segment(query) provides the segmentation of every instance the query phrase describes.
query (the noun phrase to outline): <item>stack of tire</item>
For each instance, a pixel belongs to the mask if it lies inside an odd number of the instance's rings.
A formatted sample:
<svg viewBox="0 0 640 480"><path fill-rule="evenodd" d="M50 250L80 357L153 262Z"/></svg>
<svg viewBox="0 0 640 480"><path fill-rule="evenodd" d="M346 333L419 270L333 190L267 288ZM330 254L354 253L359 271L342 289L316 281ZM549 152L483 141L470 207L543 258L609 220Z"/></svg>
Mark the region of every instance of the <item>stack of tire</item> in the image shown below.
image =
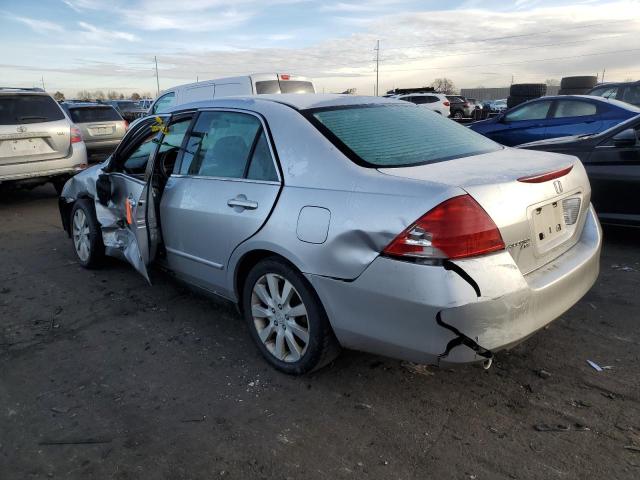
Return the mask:
<svg viewBox="0 0 640 480"><path fill-rule="evenodd" d="M571 77L566 77L562 78L559 92L557 93L560 95L584 95L597 84L597 76L573 76Z"/></svg>
<svg viewBox="0 0 640 480"><path fill-rule="evenodd" d="M512 84L510 88L510 94L507 100L507 107L511 108L527 101L544 96L546 93L547 88L546 84L536 83L524 83L522 84Z"/></svg>

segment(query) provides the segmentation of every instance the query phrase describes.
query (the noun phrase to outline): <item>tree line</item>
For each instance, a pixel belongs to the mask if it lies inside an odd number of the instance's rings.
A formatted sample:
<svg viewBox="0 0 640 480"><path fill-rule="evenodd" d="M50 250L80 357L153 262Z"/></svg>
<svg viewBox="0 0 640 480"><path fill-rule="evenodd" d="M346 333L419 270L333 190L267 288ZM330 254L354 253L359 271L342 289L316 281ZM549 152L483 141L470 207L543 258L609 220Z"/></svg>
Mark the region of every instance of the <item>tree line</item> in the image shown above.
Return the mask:
<svg viewBox="0 0 640 480"><path fill-rule="evenodd" d="M137 101L143 98L154 98L150 92L144 92L141 94L134 92L130 96L126 97L123 93L112 90L105 92L101 90L90 91L88 90L80 90L73 99L88 101L118 100L131 99L129 100ZM63 101L66 99L64 94L60 91L56 91L53 96L58 101Z"/></svg>

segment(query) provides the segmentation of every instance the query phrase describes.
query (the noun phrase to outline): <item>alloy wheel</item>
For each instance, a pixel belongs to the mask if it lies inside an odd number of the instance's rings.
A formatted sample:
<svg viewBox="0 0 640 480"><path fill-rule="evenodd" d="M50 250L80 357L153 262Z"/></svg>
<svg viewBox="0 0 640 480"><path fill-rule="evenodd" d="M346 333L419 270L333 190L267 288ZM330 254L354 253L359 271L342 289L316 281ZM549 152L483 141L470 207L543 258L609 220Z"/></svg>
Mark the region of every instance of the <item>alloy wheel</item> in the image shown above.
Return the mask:
<svg viewBox="0 0 640 480"><path fill-rule="evenodd" d="M251 299L251 315L260 340L274 357L283 362L291 363L299 361L306 351L309 341L309 323L306 308L300 295L291 282L282 276L274 273L267 273L259 278L253 287Z"/></svg>
<svg viewBox="0 0 640 480"><path fill-rule="evenodd" d="M81 261L87 262L90 256L91 251L90 236L90 226L86 215L82 209L78 209L74 212L72 231L74 244L76 252Z"/></svg>

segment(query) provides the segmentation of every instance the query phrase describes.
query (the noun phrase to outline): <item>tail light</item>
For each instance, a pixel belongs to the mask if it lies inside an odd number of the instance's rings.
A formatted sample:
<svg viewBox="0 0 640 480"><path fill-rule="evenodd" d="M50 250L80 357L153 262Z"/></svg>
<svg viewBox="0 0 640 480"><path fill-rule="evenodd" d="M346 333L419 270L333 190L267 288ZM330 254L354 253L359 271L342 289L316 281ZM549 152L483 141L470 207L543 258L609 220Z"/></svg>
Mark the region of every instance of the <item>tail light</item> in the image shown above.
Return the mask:
<svg viewBox="0 0 640 480"><path fill-rule="evenodd" d="M463 107L469 107L469 103L468 102L464 102L463 105Z"/></svg>
<svg viewBox="0 0 640 480"><path fill-rule="evenodd" d="M70 129L70 136L71 144L78 143L82 142L83 141L80 129L76 126L72 126Z"/></svg>
<svg viewBox="0 0 640 480"><path fill-rule="evenodd" d="M290 80L290 75L288 74L280 74L280 80L282 80L286 81Z"/></svg>
<svg viewBox="0 0 640 480"><path fill-rule="evenodd" d="M469 194L451 198L443 202L424 215L400 234L384 249L384 253L391 256L409 258L456 259L480 255L505 249L505 245L498 228L486 212Z"/></svg>
<svg viewBox="0 0 640 480"><path fill-rule="evenodd" d="M450 102L449 101L445 101L444 100L443 105L448 107L450 106Z"/></svg>

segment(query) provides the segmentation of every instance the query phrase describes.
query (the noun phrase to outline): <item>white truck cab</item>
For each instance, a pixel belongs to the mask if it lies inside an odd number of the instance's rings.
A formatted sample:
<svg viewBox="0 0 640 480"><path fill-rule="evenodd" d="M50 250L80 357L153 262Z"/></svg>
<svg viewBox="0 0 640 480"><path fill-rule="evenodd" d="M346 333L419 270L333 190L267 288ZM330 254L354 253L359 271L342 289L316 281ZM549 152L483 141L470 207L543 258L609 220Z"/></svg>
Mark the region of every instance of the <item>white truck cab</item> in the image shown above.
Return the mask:
<svg viewBox="0 0 640 480"><path fill-rule="evenodd" d="M181 85L163 91L153 103L148 111L150 115L162 113L177 105L223 97L244 95L291 93L315 93L315 88L313 82L310 78L296 75L272 73L266 73L232 77L228 77Z"/></svg>

